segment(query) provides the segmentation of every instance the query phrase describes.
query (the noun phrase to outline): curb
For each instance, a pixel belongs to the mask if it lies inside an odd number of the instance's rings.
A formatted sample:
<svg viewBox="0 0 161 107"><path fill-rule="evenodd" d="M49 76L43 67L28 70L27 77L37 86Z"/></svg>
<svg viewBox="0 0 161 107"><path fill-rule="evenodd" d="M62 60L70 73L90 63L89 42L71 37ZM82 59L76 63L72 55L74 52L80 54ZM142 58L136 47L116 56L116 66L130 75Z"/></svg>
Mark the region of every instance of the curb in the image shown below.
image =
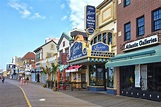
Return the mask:
<svg viewBox="0 0 161 107"><path fill-rule="evenodd" d="M32 106L26 95L24 91L21 87L17 85L21 90L23 94L28 105L28 107L32 107Z"/></svg>

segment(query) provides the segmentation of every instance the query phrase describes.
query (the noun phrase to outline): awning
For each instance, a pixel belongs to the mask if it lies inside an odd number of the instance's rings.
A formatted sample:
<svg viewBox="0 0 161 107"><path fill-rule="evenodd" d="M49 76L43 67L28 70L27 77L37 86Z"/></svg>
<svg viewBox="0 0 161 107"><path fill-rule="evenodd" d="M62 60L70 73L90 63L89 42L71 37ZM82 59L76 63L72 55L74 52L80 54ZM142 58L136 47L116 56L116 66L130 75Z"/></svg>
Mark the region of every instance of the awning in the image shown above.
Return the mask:
<svg viewBox="0 0 161 107"><path fill-rule="evenodd" d="M70 65L61 65L57 68L61 69L59 70L62 71L68 67Z"/></svg>
<svg viewBox="0 0 161 107"><path fill-rule="evenodd" d="M109 59L109 60L105 65L106 69L108 67L113 67L124 66L129 65L144 64L157 62L161 62L161 45L157 46L151 48L143 49L139 51L135 51L126 53L124 54L120 54L114 57Z"/></svg>
<svg viewBox="0 0 161 107"><path fill-rule="evenodd" d="M68 72L77 72L78 70L82 65L74 65L76 66L71 66L65 71Z"/></svg>

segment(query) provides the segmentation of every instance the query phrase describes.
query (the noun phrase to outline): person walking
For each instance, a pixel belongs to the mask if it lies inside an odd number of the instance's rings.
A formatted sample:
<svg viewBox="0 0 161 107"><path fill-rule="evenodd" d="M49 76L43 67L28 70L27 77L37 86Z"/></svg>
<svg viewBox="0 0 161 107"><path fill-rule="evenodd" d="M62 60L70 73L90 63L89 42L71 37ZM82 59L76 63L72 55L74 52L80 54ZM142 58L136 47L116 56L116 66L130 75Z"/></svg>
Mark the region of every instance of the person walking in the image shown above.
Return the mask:
<svg viewBox="0 0 161 107"><path fill-rule="evenodd" d="M27 76L26 81L27 86L28 85L29 79Z"/></svg>
<svg viewBox="0 0 161 107"><path fill-rule="evenodd" d="M2 83L4 83L5 78L6 77L2 76Z"/></svg>

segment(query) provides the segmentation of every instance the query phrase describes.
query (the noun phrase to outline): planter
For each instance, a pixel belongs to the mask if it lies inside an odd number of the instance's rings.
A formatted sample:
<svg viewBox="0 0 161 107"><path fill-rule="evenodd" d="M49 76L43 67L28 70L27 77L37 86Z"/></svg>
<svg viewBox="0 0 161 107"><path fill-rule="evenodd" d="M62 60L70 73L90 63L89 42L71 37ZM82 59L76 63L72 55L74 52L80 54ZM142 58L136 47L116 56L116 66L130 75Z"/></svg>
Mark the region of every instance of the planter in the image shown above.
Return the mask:
<svg viewBox="0 0 161 107"><path fill-rule="evenodd" d="M57 87L53 87L53 91L57 91L58 90Z"/></svg>

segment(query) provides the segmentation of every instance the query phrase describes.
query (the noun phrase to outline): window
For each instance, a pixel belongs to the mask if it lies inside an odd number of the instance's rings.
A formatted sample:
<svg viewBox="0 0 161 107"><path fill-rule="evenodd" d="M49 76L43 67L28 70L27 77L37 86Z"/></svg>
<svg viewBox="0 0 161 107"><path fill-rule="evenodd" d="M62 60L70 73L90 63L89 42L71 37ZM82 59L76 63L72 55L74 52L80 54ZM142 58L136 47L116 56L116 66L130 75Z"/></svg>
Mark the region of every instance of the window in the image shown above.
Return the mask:
<svg viewBox="0 0 161 107"><path fill-rule="evenodd" d="M107 44L106 43L107 37L106 38L106 33L103 33L103 43Z"/></svg>
<svg viewBox="0 0 161 107"><path fill-rule="evenodd" d="M69 51L69 48L66 48L65 50L65 54L66 52L68 55Z"/></svg>
<svg viewBox="0 0 161 107"><path fill-rule="evenodd" d="M130 22L129 22L125 24L124 27L124 41L130 40L131 36L130 31L131 31Z"/></svg>
<svg viewBox="0 0 161 107"><path fill-rule="evenodd" d="M128 4L129 6L131 1L129 0L124 0L124 7L128 6Z"/></svg>
<svg viewBox="0 0 161 107"><path fill-rule="evenodd" d="M152 31L154 31L161 30L161 8L158 9L152 12Z"/></svg>
<svg viewBox="0 0 161 107"><path fill-rule="evenodd" d="M65 45L65 41L63 41L63 48Z"/></svg>
<svg viewBox="0 0 161 107"><path fill-rule="evenodd" d="M102 36L100 35L102 34L98 35L98 42L101 42L102 40Z"/></svg>
<svg viewBox="0 0 161 107"><path fill-rule="evenodd" d="M145 31L144 24L144 16L143 16L137 19L137 37L144 35Z"/></svg>
<svg viewBox="0 0 161 107"><path fill-rule="evenodd" d="M114 87L114 68L112 67L108 69L107 68L106 77L106 86L112 88Z"/></svg>
<svg viewBox="0 0 161 107"><path fill-rule="evenodd" d="M54 48L54 45L52 43L51 45L51 50L55 49Z"/></svg>
<svg viewBox="0 0 161 107"><path fill-rule="evenodd" d="M108 34L108 44L112 43L112 33L110 31Z"/></svg>
<svg viewBox="0 0 161 107"><path fill-rule="evenodd" d="M97 43L97 37L94 38L94 43Z"/></svg>
<svg viewBox="0 0 161 107"><path fill-rule="evenodd" d="M99 65L90 65L89 68L89 77L90 79L89 84L92 86L103 86L104 84L103 79L104 77L103 66Z"/></svg>

